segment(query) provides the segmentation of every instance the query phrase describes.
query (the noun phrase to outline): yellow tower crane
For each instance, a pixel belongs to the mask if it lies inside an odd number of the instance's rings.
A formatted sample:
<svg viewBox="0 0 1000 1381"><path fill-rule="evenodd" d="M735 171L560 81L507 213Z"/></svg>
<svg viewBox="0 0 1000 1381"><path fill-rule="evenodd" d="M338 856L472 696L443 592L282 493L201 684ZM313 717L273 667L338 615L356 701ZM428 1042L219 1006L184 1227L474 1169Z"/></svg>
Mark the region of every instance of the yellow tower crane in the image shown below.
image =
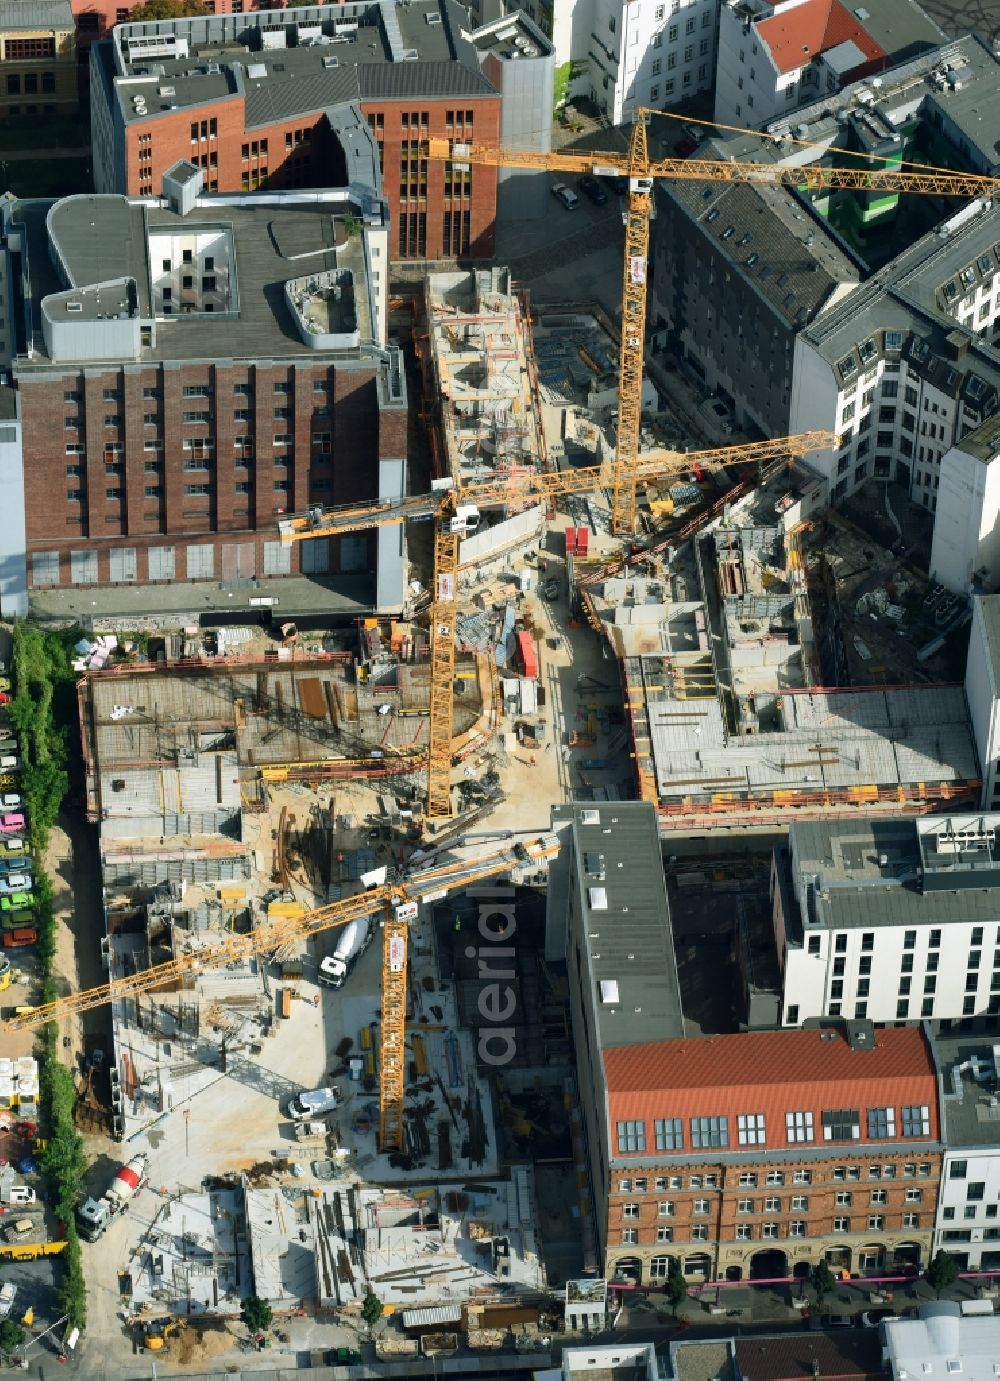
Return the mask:
<svg viewBox="0 0 1000 1381"><path fill-rule="evenodd" d="M250 956L272 953L290 943L361 918L382 914L384 919L380 1038L380 1149L385 1152L403 1148L408 934L419 904L433 902L453 891L524 866L546 861L559 853L559 841L553 834L510 845L474 860L456 862L415 872L401 882L384 884L299 916L270 919L246 934L231 934L213 944L179 954L172 959L92 988L47 1002L3 1022L3 1029L12 1032L59 1020L123 998L134 997L172 982L194 979L201 972Z"/></svg>
<svg viewBox="0 0 1000 1381"><path fill-rule="evenodd" d="M536 497L547 499L614 485L617 473L616 466L596 466L554 473L525 473L500 480L477 481L457 488L444 479L431 494L332 509L312 508L307 513L278 520L283 541L296 541L427 519L436 520L433 598L430 614L431 679L426 815L431 822L451 817L451 757L458 601L459 542L461 535L475 531L481 508L498 507ZM798 456L836 444L834 433L819 431L788 437L691 453L660 451L643 453L632 466L631 485L640 479L661 477L697 466L708 470L737 461L756 462Z"/></svg>
<svg viewBox="0 0 1000 1381"><path fill-rule="evenodd" d="M629 152L529 152L494 143L431 138L422 145L422 157L459 164L623 176L628 179L620 340L618 417L611 529L618 534L633 532L636 518L636 492L634 469L639 456L649 240L653 182L657 179L784 186L807 190L885 191L964 198L1000 196L1000 178L917 167L905 170L865 166L843 167L675 158L649 159L646 122L656 112L641 108L631 133Z"/></svg>

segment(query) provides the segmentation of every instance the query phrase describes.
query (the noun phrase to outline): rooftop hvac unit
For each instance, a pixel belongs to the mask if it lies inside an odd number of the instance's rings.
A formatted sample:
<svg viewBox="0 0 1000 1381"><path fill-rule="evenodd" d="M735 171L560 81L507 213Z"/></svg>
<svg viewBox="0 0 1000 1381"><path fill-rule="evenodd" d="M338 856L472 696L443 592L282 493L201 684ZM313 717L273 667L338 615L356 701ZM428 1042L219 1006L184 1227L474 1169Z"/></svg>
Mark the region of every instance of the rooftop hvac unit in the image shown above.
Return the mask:
<svg viewBox="0 0 1000 1381"><path fill-rule="evenodd" d="M325 55L322 59L322 66L326 69L331 69L339 66L339 58L332 55Z"/></svg>
<svg viewBox="0 0 1000 1381"><path fill-rule="evenodd" d="M528 44L521 50L523 55L527 57L533 57L538 55L538 49L534 45Z"/></svg>
<svg viewBox="0 0 1000 1381"><path fill-rule="evenodd" d="M437 26L442 23L440 13L435 12L425 14L425 21L428 26Z"/></svg>
<svg viewBox="0 0 1000 1381"><path fill-rule="evenodd" d="M215 75L220 74L221 70L220 64L216 61L209 61L206 65L205 72L209 75Z"/></svg>
<svg viewBox="0 0 1000 1381"><path fill-rule="evenodd" d="M402 61L415 61L419 60L419 54L418 49L413 48L403 50L402 57Z"/></svg>
<svg viewBox="0 0 1000 1381"><path fill-rule="evenodd" d="M176 89L172 86L162 86L158 88L158 95L162 98L168 98L176 95Z"/></svg>

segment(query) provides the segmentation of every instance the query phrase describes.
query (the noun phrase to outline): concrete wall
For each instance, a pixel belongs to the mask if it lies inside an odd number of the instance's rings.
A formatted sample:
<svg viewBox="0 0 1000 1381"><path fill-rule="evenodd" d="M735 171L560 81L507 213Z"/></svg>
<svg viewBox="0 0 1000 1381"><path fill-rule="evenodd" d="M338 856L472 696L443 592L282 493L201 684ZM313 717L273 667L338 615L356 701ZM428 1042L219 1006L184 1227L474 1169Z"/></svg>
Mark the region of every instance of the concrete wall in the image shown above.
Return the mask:
<svg viewBox="0 0 1000 1381"><path fill-rule="evenodd" d="M985 634L983 615L984 598L974 599L973 615L965 680L965 691L983 782L981 801L986 810L995 809L1000 755L1000 729L997 712L997 687ZM985 598L996 599L1000 596L989 596Z"/></svg>
<svg viewBox="0 0 1000 1381"><path fill-rule="evenodd" d="M515 548L534 541L541 533L544 527L545 509L543 505L535 505L491 527L482 529L473 536L460 541L459 554L460 567L478 566L497 559Z"/></svg>
<svg viewBox="0 0 1000 1381"><path fill-rule="evenodd" d="M987 588L995 588L1000 580L1000 457L984 462L956 446L949 449L942 459L932 544L930 571L932 577L954 593L966 593L977 575Z"/></svg>
<svg viewBox="0 0 1000 1381"><path fill-rule="evenodd" d="M5 619L27 614L27 567L25 525L25 483L19 402L14 394L18 416L0 421L0 512L4 516L0 526L0 613Z"/></svg>

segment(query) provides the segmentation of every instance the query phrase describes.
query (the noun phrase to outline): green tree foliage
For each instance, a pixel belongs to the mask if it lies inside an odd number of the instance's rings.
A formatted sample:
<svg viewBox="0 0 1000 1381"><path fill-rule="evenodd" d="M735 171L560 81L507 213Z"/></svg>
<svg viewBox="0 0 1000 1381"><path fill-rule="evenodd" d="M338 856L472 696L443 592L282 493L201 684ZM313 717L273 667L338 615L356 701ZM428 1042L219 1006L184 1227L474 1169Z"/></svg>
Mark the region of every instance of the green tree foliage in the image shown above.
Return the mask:
<svg viewBox="0 0 1000 1381"><path fill-rule="evenodd" d="M13 1320L5 1319L0 1324L0 1352L10 1354L23 1344L25 1337L25 1330Z"/></svg>
<svg viewBox="0 0 1000 1381"><path fill-rule="evenodd" d="M926 1281L934 1290L939 1299L945 1290L955 1283L959 1274L959 1265L953 1256L941 1248L932 1259L925 1272Z"/></svg>
<svg viewBox="0 0 1000 1381"><path fill-rule="evenodd" d="M241 1319L252 1335L265 1332L270 1328L273 1320L273 1310L267 1301L256 1296L250 1296L243 1299L241 1307Z"/></svg>
<svg viewBox="0 0 1000 1381"><path fill-rule="evenodd" d="M836 1285L836 1279L827 1262L821 1261L811 1267L809 1275L809 1284L814 1293L817 1308L821 1309L825 1299L834 1289Z"/></svg>
<svg viewBox="0 0 1000 1381"><path fill-rule="evenodd" d="M362 1318L366 1325L371 1329L379 1321L384 1311L384 1304L374 1293L368 1292L364 1299L361 1312Z"/></svg>
<svg viewBox="0 0 1000 1381"><path fill-rule="evenodd" d="M680 1304L688 1297L688 1284L678 1262L675 1258L670 1258L667 1277L665 1282L664 1291L672 1312L676 1316Z"/></svg>
<svg viewBox="0 0 1000 1381"><path fill-rule="evenodd" d="M149 0L129 12L127 22L165 20L203 16L210 12L207 6L197 0Z"/></svg>

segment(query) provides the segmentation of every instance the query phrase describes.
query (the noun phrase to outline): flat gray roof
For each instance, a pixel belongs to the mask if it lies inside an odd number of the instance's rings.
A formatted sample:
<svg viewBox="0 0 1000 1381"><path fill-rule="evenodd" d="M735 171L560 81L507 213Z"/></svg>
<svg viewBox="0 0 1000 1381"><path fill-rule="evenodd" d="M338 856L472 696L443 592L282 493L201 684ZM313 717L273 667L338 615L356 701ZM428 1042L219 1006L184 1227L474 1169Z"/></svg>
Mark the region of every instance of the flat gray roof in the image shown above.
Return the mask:
<svg viewBox="0 0 1000 1381"><path fill-rule="evenodd" d="M998 1088L997 1045L987 1036L949 1036L933 1036L933 1046L940 1073L946 1144L951 1148L968 1147L1000 1147L1000 1103L995 1097Z"/></svg>
<svg viewBox="0 0 1000 1381"><path fill-rule="evenodd" d="M600 1048L672 1039L685 1034L656 812L651 805L640 801L590 805L569 803L553 807L552 824L556 830L562 821L573 821L573 884L583 904L576 921L587 961L591 1009L596 1015L596 1039Z"/></svg>
<svg viewBox="0 0 1000 1381"><path fill-rule="evenodd" d="M121 114L126 123L138 123L159 113L243 94L247 126L253 128L355 99L386 100L494 94L494 87L480 71L476 49L468 37L468 16L454 0L408 0L405 5L390 0L356 3L169 21L126 23L116 27L113 37L94 57L115 82ZM132 53L130 40L174 35L188 44L188 55ZM263 46L262 29L280 33L279 46ZM136 113L131 97L139 93L147 98L144 113Z"/></svg>
<svg viewBox="0 0 1000 1381"><path fill-rule="evenodd" d="M35 354L30 360L20 355L17 367L22 374L48 364L40 326L41 303L48 298L47 311L67 317L66 301L73 299L93 318L106 311L129 310L124 278L135 280L139 317L152 318L148 234L176 230L187 234L199 227L224 229L231 238L235 256L238 314L158 317L154 343L141 347L140 360L186 361L193 359L329 358L372 362L374 346L362 239L351 236L339 251L334 244L334 218L359 214L359 203L345 190L318 194L315 200L290 194L202 198L185 218L156 201L138 201L110 195L75 196L52 203L19 203L13 220L24 225L28 234ZM349 268L354 275L360 350L312 351L303 341L286 302L282 286L289 280L337 268ZM73 289L53 271L49 243L56 245ZM108 245L117 247L109 260Z"/></svg>
<svg viewBox="0 0 1000 1381"><path fill-rule="evenodd" d="M0 30L32 30L39 29L74 30L75 22L70 0L0 0Z"/></svg>

